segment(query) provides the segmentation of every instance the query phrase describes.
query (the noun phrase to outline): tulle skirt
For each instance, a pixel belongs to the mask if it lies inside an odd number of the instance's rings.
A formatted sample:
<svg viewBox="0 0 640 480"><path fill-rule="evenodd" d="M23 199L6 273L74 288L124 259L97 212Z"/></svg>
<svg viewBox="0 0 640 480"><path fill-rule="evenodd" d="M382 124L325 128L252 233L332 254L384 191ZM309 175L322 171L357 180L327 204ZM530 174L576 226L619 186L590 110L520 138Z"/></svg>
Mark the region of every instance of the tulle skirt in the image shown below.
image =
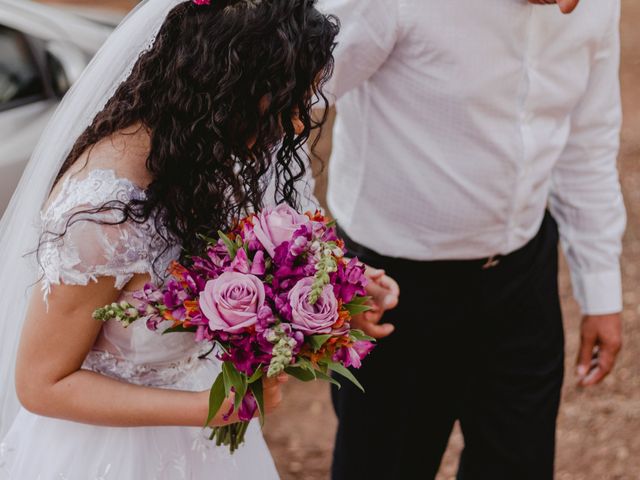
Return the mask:
<svg viewBox="0 0 640 480"><path fill-rule="evenodd" d="M263 439L259 424L254 420L247 433L245 444L231 456L226 447L216 447L214 443L208 440L206 431L196 427L151 427L117 428L95 426L38 416L24 410L19 413L6 437L0 442L0 480L9 480L242 480L257 479L274 480L279 478L269 451ZM219 369L204 367L188 373L189 377L168 388L201 389L204 384L211 384Z"/></svg>

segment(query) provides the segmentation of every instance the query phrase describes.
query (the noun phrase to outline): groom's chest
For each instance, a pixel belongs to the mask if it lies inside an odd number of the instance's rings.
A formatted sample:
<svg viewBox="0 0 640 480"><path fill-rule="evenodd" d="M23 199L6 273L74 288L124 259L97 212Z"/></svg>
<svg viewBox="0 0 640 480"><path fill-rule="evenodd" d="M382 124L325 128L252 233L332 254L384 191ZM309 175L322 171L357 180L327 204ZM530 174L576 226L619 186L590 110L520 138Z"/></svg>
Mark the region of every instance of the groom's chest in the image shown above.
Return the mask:
<svg viewBox="0 0 640 480"><path fill-rule="evenodd" d="M460 0L454 1L432 0L416 0L411 3L411 15L405 15L400 39L386 67L414 78L414 85L422 92L443 98L449 96L457 102L481 103L490 99L492 109L511 109L514 101L525 101L524 96L534 95L537 106L544 110L546 106L556 109L561 105L571 108L579 99L586 88L597 50L603 38L611 28L616 0L584 0L572 15L562 15L556 5L534 6L523 0Z"/></svg>

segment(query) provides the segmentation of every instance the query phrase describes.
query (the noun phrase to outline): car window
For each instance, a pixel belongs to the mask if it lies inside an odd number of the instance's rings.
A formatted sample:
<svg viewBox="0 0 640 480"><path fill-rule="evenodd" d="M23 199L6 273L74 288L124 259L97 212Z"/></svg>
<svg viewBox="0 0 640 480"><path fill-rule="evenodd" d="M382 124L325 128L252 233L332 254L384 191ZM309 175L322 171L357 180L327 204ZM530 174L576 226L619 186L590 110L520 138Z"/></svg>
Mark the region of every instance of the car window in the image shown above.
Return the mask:
<svg viewBox="0 0 640 480"><path fill-rule="evenodd" d="M28 43L24 35L16 31L0 25L0 110L7 108L16 103L26 103L30 100L35 100L46 96L45 88L37 65L34 59Z"/></svg>

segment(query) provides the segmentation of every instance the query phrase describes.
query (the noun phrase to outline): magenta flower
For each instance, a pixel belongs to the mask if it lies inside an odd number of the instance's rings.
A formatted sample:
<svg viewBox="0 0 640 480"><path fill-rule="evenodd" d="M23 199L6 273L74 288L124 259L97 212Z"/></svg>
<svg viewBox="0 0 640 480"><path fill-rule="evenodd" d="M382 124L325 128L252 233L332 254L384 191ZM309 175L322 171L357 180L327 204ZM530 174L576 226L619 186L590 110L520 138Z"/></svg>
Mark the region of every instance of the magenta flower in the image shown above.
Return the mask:
<svg viewBox="0 0 640 480"><path fill-rule="evenodd" d="M356 341L351 348L342 348L337 351L332 360L342 363L346 367L360 368L362 360L372 351L375 346L372 342L364 341Z"/></svg>
<svg viewBox="0 0 640 480"><path fill-rule="evenodd" d="M254 275L261 276L265 274L266 270L266 264L264 251L260 250L255 253L252 263L250 273Z"/></svg>
<svg viewBox="0 0 640 480"><path fill-rule="evenodd" d="M207 255L215 267L223 267L227 266L231 263L231 259L228 252L227 248L222 240L219 240L217 244L213 246L210 246L207 250Z"/></svg>
<svg viewBox="0 0 640 480"><path fill-rule="evenodd" d="M337 272L332 275L332 282L334 285L334 292L337 298L341 299L345 303L349 303L355 295L366 296L366 286L368 281L365 275L365 266L359 262L357 258L352 258L347 265L339 264Z"/></svg>
<svg viewBox="0 0 640 480"><path fill-rule="evenodd" d="M165 320L160 316L158 315L152 315L148 317L146 321L146 325L149 330L155 331L157 330L160 323Z"/></svg>
<svg viewBox="0 0 640 480"><path fill-rule="evenodd" d="M153 285L149 283L144 285L143 289L134 293L133 296L136 299L146 303L158 303L162 301L163 296L162 291Z"/></svg>
<svg viewBox="0 0 640 480"><path fill-rule="evenodd" d="M243 399L240 407L238 411L238 416L241 421L248 421L252 420L256 413L257 409L257 402L255 398L251 392L247 392Z"/></svg>
<svg viewBox="0 0 640 480"><path fill-rule="evenodd" d="M240 248L237 252L235 257L231 263L230 269L237 272L247 274L250 272L251 268L250 261L244 248Z"/></svg>
<svg viewBox="0 0 640 480"><path fill-rule="evenodd" d="M266 305L259 310L258 315L258 322L256 326L256 330L260 332L266 329L271 325L276 322L276 319L271 308Z"/></svg>
<svg viewBox="0 0 640 480"><path fill-rule="evenodd" d="M330 333L334 324L338 319L338 303L331 285L327 285L323 288L322 292L317 301L313 304L309 303L309 298L312 292L312 288L314 281L312 277L301 279L291 290L288 295L289 304L291 305L292 327L304 333L309 335Z"/></svg>
<svg viewBox="0 0 640 480"><path fill-rule="evenodd" d="M219 278L208 281L200 297L199 303L202 312L209 321L209 327L214 331L221 331L229 333L238 333L251 326L255 325L258 320L258 313L264 304L265 300L265 291L261 280L253 275L234 272L225 272Z"/></svg>
<svg viewBox="0 0 640 480"><path fill-rule="evenodd" d="M197 328L196 333L196 337L195 339L197 342L212 341L214 337L213 334L209 328L205 325L199 325Z"/></svg>
<svg viewBox="0 0 640 480"><path fill-rule="evenodd" d="M253 260L249 259L245 250L242 248L237 251L236 256L229 266L230 269L237 272L248 274L248 273L259 276L264 275L266 271L265 256L262 250L257 251L254 256Z"/></svg>

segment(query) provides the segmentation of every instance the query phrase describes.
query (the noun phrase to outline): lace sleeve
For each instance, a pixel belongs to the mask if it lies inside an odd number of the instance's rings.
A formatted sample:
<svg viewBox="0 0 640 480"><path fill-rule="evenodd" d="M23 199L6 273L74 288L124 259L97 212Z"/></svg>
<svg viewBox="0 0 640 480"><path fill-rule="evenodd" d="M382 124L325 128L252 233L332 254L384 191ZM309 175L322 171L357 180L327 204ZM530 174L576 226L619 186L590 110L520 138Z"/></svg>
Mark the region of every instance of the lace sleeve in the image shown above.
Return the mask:
<svg viewBox="0 0 640 480"><path fill-rule="evenodd" d="M42 271L42 285L46 300L52 285L62 284L71 285L85 285L102 277L115 277L115 288L122 289L135 274L154 274L153 261L159 250L158 241L151 222L140 223L129 221L118 223L124 218L120 209L107 209L98 213L87 213L87 211L102 206L106 203L120 200L124 202L134 197L143 195L143 191L123 179L116 179L114 172L98 171L79 181L69 181L64 184L60 193L47 209L42 217L43 236L39 251L39 260Z"/></svg>

